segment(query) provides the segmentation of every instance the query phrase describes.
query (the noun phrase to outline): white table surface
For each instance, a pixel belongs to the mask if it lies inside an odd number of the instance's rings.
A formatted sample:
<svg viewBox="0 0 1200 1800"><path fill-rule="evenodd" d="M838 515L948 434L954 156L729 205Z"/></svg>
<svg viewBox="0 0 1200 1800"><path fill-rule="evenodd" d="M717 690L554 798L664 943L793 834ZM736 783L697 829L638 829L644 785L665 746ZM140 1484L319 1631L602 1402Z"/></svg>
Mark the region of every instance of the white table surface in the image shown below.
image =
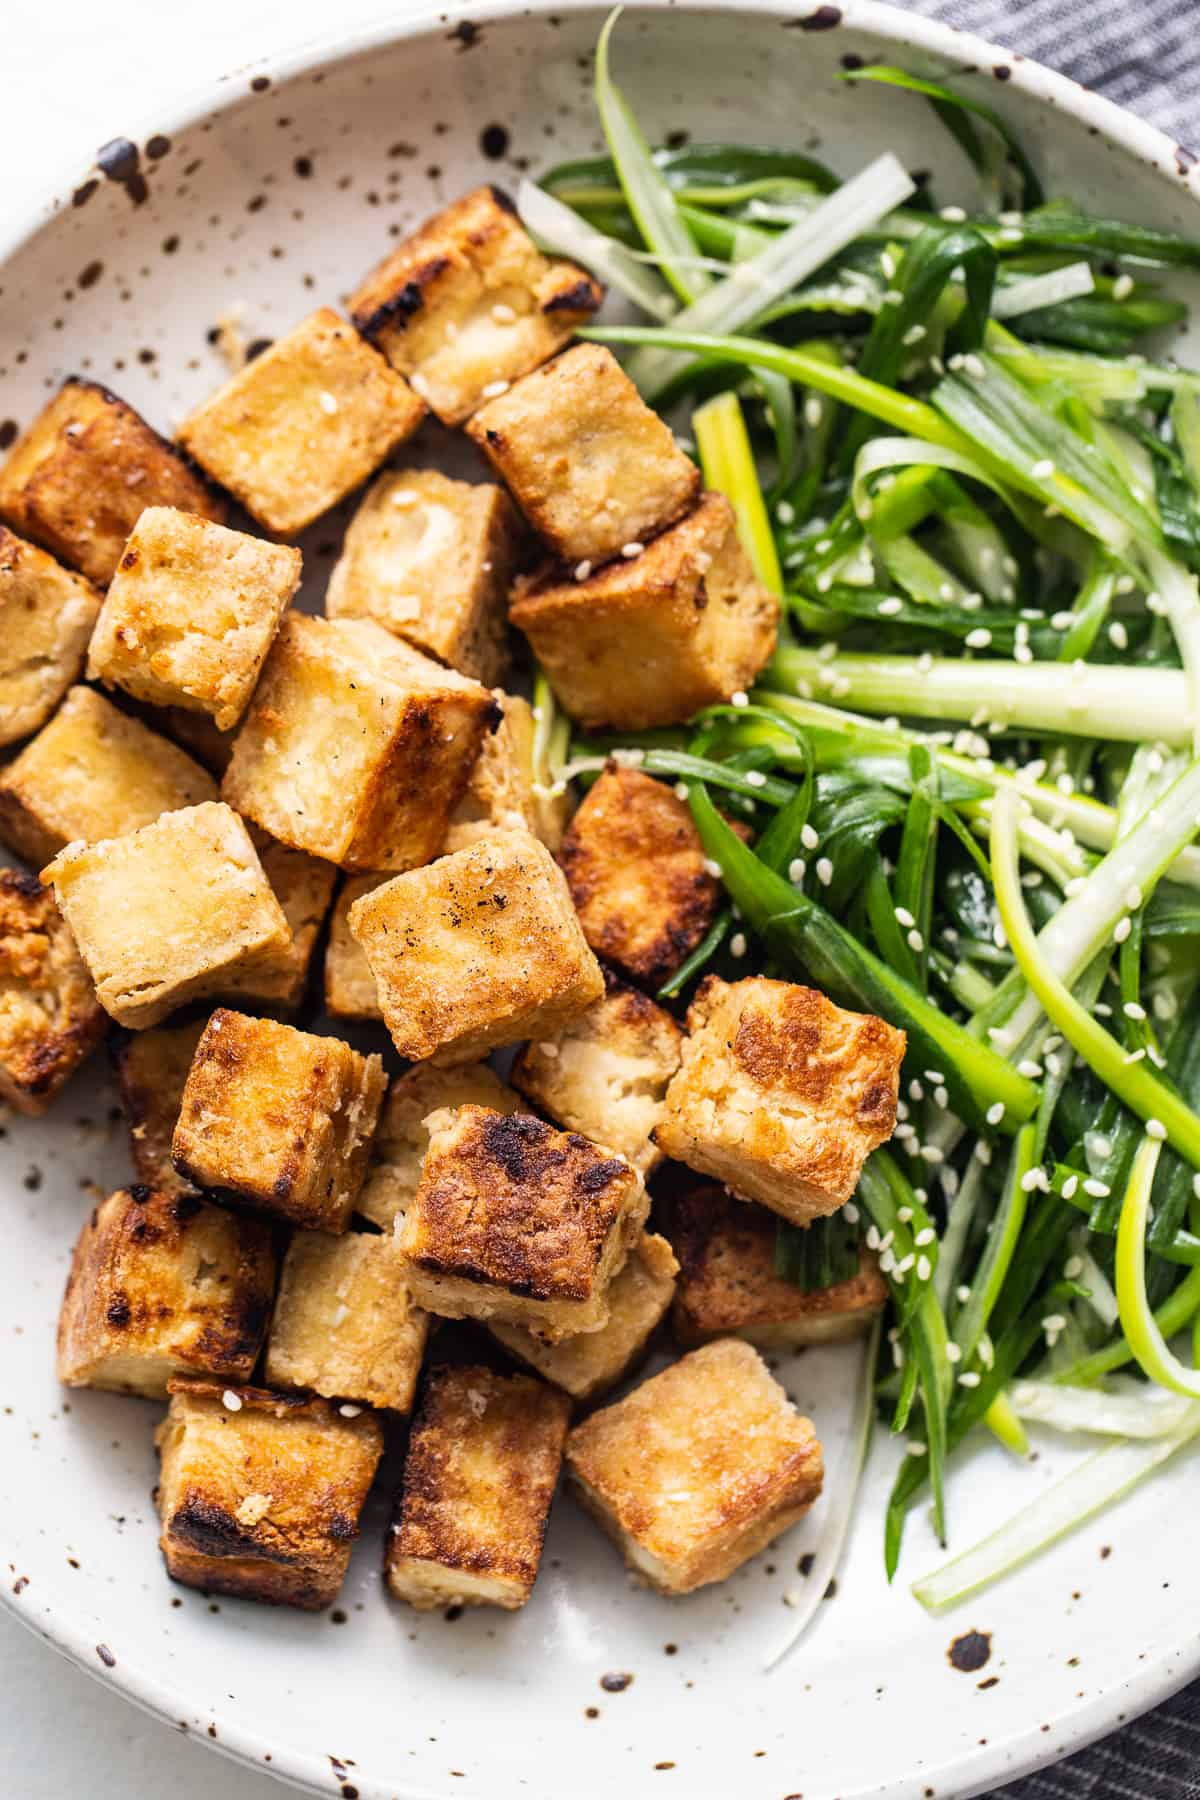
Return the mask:
<svg viewBox="0 0 1200 1800"><path fill-rule="evenodd" d="M4 96L0 113L0 234L23 213L30 195L21 188L21 170L36 168L37 198L60 169L68 179L85 171L96 148L115 135L126 135L208 82L269 52L382 16L400 16L414 0L337 0L336 10L320 0L154 0L122 0L116 9L83 0L0 0L0 62ZM5 1791L34 1800L116 1800L134 1794L191 1800L275 1800L284 1791L279 1784L185 1741L168 1727L144 1715L44 1646L6 1613L0 1611L0 1763Z"/></svg>

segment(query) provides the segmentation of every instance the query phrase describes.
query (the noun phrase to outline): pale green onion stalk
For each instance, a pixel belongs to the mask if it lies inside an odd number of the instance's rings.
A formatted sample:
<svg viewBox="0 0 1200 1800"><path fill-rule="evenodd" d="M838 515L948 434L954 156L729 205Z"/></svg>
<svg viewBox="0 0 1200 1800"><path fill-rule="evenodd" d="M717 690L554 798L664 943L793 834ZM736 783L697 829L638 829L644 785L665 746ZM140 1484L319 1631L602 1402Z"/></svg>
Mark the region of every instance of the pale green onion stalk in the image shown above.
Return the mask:
<svg viewBox="0 0 1200 1800"><path fill-rule="evenodd" d="M843 653L827 658L817 650L791 645L781 648L761 678L766 685L810 699L825 695L884 717L900 711L930 719L964 724L979 717L1002 728L1093 737L1100 726L1107 738L1133 742L1156 739L1172 746L1193 741L1193 716L1187 677L1180 671L1099 664L966 660L959 658Z"/></svg>
<svg viewBox="0 0 1200 1800"><path fill-rule="evenodd" d="M595 102L620 185L630 210L647 245L660 257L664 276L684 303L693 300L712 286L712 277L694 265L700 250L679 213L675 199L624 96L610 78L609 43L621 10L618 6L609 16L598 39L595 62Z"/></svg>
<svg viewBox="0 0 1200 1800"><path fill-rule="evenodd" d="M1200 1117L1144 1063L1130 1063L1122 1046L1081 1006L1044 957L1026 911L1018 877L1017 799L1008 793L998 798L994 811L991 844L991 867L997 907L1018 967L1054 1027L1121 1101L1195 1168L1200 1168Z"/></svg>
<svg viewBox="0 0 1200 1800"><path fill-rule="evenodd" d="M1138 1486L1185 1445L1200 1435L1200 1404L1194 1404L1176 1430L1150 1441L1120 1441L1095 1453L990 1536L914 1584L912 1594L929 1610L936 1613L977 1593L1047 1549Z"/></svg>
<svg viewBox="0 0 1200 1800"><path fill-rule="evenodd" d="M808 216L789 228L756 255L735 263L725 279L713 284L675 317L672 327L690 334L730 334L744 327L844 249L915 190L912 181L895 156L887 152L821 202ZM687 356L668 350L649 348L638 352L628 364L628 372L648 399L657 395L686 364Z"/></svg>
<svg viewBox="0 0 1200 1800"><path fill-rule="evenodd" d="M1022 1420L1012 1407L1006 1393L1000 1392L994 1398L984 1416L984 1423L1002 1445L1019 1458L1028 1456L1030 1447Z"/></svg>
<svg viewBox="0 0 1200 1800"><path fill-rule="evenodd" d="M1178 647L1187 682L1193 722L1192 747L1200 755L1200 595L1195 577L1178 563L1151 546L1147 546L1144 553L1148 573L1166 608L1166 614Z"/></svg>
<svg viewBox="0 0 1200 1800"><path fill-rule="evenodd" d="M1090 264L1079 262L999 287L994 294L991 311L993 318L1002 320L1092 293L1095 285Z"/></svg>
<svg viewBox="0 0 1200 1800"><path fill-rule="evenodd" d="M777 596L783 592L783 581L774 537L760 485L755 459L738 395L728 389L700 406L693 414L692 427L707 487L723 493L733 506L741 542L761 583Z"/></svg>
<svg viewBox="0 0 1200 1800"><path fill-rule="evenodd" d="M547 249L569 258L600 276L610 288L617 290L646 313L662 322L670 319L677 309L676 302L660 281L622 243L591 226L579 214L525 178L517 189L516 202L521 220L533 236Z"/></svg>
<svg viewBox="0 0 1200 1800"><path fill-rule="evenodd" d="M1030 1379L1017 1381L1006 1391L1014 1413L1023 1420L1065 1432L1129 1438L1152 1439L1167 1436L1185 1426L1191 1407L1187 1400L1138 1384L1133 1391L1115 1392Z"/></svg>
<svg viewBox="0 0 1200 1800"><path fill-rule="evenodd" d="M877 1319L869 1336L862 1345L852 1413L845 1449L833 1481L828 1484L829 1510L813 1554L803 1604L797 1608L786 1635L765 1658L763 1665L764 1672L772 1670L796 1647L820 1611L831 1579L837 1574L854 1516L856 1499L866 1464L875 1415L874 1374L883 1320Z"/></svg>
<svg viewBox="0 0 1200 1800"><path fill-rule="evenodd" d="M1172 1351L1155 1318L1148 1297L1145 1273L1145 1243L1154 1178L1162 1145L1159 1139L1148 1136L1142 1141L1134 1160L1122 1206L1117 1236L1116 1263L1116 1290L1121 1326L1127 1342L1144 1373L1152 1382L1192 1401L1200 1401L1200 1369L1186 1367Z"/></svg>

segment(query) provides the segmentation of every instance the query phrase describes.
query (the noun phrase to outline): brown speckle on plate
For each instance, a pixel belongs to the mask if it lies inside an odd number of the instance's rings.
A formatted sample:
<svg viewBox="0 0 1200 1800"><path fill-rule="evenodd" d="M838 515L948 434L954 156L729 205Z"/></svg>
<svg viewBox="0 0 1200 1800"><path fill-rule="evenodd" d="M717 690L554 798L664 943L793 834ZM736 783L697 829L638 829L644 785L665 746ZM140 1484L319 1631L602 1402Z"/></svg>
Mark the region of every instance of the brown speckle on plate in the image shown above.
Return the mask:
<svg viewBox="0 0 1200 1800"><path fill-rule="evenodd" d="M822 31L835 28L841 23L843 15L840 7L830 4L822 4L809 14L785 22L785 28L799 29L805 31Z"/></svg>
<svg viewBox="0 0 1200 1800"><path fill-rule="evenodd" d="M140 206L147 199L148 187L140 166L140 153L137 146L129 138L119 137L108 141L96 153L96 165L107 179L123 187L133 206Z"/></svg>
<svg viewBox="0 0 1200 1800"><path fill-rule="evenodd" d="M482 33L479 25L469 20L461 20L448 35L449 41L457 43L460 52L465 52L475 47L481 39Z"/></svg>
<svg viewBox="0 0 1200 1800"><path fill-rule="evenodd" d="M99 1659L105 1667L110 1669L116 1667L116 1659L110 1648L104 1642L95 1646L96 1653Z"/></svg>
<svg viewBox="0 0 1200 1800"><path fill-rule="evenodd" d="M947 1658L953 1668L961 1672L975 1672L984 1667L989 1660L992 1652L992 1633L971 1630L952 1640L947 1652Z"/></svg>
<svg viewBox="0 0 1200 1800"><path fill-rule="evenodd" d="M10 419L0 420L0 450L6 450L14 443L19 433L17 421Z"/></svg>
<svg viewBox="0 0 1200 1800"><path fill-rule="evenodd" d="M616 1693L625 1691L633 1684L634 1678L633 1673L623 1672L610 1672L603 1675L600 1679L600 1685L605 1692Z"/></svg>
<svg viewBox="0 0 1200 1800"><path fill-rule="evenodd" d="M508 130L502 124L494 123L485 126L480 135L480 148L483 155L490 160L498 160L504 157L509 147L510 139Z"/></svg>

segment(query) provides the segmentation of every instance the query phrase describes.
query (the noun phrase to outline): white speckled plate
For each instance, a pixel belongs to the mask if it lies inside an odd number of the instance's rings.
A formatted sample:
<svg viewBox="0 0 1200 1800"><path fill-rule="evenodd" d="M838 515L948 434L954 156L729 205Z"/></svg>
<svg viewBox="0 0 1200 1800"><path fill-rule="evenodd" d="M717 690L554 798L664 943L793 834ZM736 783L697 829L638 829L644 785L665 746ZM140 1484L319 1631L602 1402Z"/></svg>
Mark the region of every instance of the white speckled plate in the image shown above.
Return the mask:
<svg viewBox="0 0 1200 1800"><path fill-rule="evenodd" d="M971 1794L1061 1754L1156 1702L1200 1669L1193 1464L1186 1463L961 1614L931 1622L906 1586L939 1556L922 1517L913 1518L899 1583L889 1592L881 1570L881 1513L893 1456L878 1442L846 1567L816 1629L796 1655L767 1677L759 1665L790 1617L781 1600L820 1521L817 1514L726 1586L672 1604L631 1590L610 1547L560 1499L534 1601L522 1615L415 1616L383 1598L378 1571L388 1483L370 1508L339 1611L313 1618L206 1599L166 1582L155 1550L153 1406L79 1392L66 1405L52 1375L52 1330L71 1243L90 1200L83 1184L127 1179L124 1142L98 1062L41 1124L7 1123L0 1144L4 1300L0 1313L0 1562L4 1600L30 1627L130 1698L222 1749L321 1794L607 1800L616 1792L719 1800ZM246 336L275 336L320 300L337 300L401 230L467 186L599 147L587 89L599 10L490 1L464 14L432 14L239 74L172 120L151 119L109 181L92 170L41 209L0 266L0 445L70 369L110 383L165 429L222 375L206 336L218 317L240 307ZM1057 190L1130 217L1200 232L1190 159L1146 126L1021 58L881 5L754 2L734 9L654 6L626 15L616 45L620 73L650 129L816 147L846 173L886 146L936 174L942 199L968 197L967 172L917 103L896 93L852 91L835 79L844 58L885 56L956 78L1011 117ZM973 1542L1080 1453L1047 1435L1036 1467L1019 1469L985 1445L955 1467L950 1492L955 1543ZM836 1454L849 1367L844 1352L801 1358L783 1375ZM987 1663L962 1673L947 1659L950 1640L974 1629ZM338 533L335 520L311 533L309 565L319 583Z"/></svg>

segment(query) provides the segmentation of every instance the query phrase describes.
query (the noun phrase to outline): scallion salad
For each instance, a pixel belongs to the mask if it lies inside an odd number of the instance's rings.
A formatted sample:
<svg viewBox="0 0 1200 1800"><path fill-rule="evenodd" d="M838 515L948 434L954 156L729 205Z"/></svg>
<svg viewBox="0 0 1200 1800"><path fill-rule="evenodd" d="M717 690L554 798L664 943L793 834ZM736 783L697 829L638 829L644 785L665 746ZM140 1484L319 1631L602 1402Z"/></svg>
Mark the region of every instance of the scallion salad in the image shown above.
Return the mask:
<svg viewBox="0 0 1200 1800"><path fill-rule="evenodd" d="M729 496L758 576L785 600L780 648L756 688L674 730L574 741L541 680L538 753L545 782L590 778L612 754L680 786L726 892L725 910L662 996L684 995L705 970L811 980L844 1004L878 1013L909 1034L896 1138L868 1161L854 1204L804 1232L779 1222L777 1269L810 1290L852 1274L863 1242L877 1252L892 1300L867 1416L878 1410L907 1445L887 1510L885 1556L892 1577L910 1507L927 1492L944 1543L950 1453L978 1430L1023 1453L1026 1419L1092 1434L1099 1448L999 1532L916 1585L930 1608L975 1591L1128 1492L1200 1432L1200 789L1200 375L1175 366L1160 347L1187 311L1162 285L1172 268L1200 268L1200 242L1094 215L1044 191L1001 117L972 99L889 66L848 70L845 80L909 90L970 157L983 198L977 211L943 204L887 153L845 182L809 155L711 143L651 149L609 68L615 13L598 41L595 96L610 155L559 166L517 196L524 223L548 247L584 263L634 306L638 323L584 334L620 348L642 394L688 431L708 484Z"/></svg>

